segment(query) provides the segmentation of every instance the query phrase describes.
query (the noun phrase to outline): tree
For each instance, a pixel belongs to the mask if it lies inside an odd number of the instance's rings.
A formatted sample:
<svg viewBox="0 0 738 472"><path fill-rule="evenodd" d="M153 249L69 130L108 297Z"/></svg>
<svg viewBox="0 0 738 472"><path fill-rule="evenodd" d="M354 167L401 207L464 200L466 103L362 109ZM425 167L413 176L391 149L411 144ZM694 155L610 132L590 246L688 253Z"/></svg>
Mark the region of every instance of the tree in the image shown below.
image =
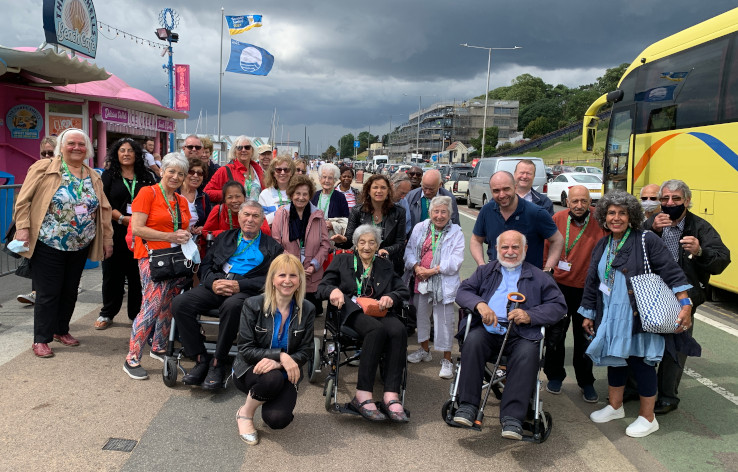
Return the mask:
<svg viewBox="0 0 738 472"><path fill-rule="evenodd" d="M530 122L539 117L545 117L550 123L556 123L563 118L562 109L562 99L544 99L525 106L521 106L518 119L518 130L524 130Z"/></svg>
<svg viewBox="0 0 738 472"><path fill-rule="evenodd" d="M326 150L324 154L323 155L323 159L326 160L331 160L335 159L337 153L337 149L334 146L330 145Z"/></svg>
<svg viewBox="0 0 738 472"><path fill-rule="evenodd" d="M600 95L606 93L613 91L617 89L617 85L626 69L629 67L629 63L624 63L616 67L607 69L604 75L598 78L595 87L597 91Z"/></svg>
<svg viewBox="0 0 738 472"><path fill-rule="evenodd" d="M360 141L360 145L358 149L357 148L357 153L361 153L367 150L370 144L378 142L379 140L378 136L371 135L368 131L363 131L359 133L357 140L358 139Z"/></svg>
<svg viewBox="0 0 738 472"><path fill-rule="evenodd" d="M540 116L533 120L525 127L523 137L531 139L535 137L539 137L548 133L555 129L553 124L545 117Z"/></svg>
<svg viewBox="0 0 738 472"><path fill-rule="evenodd" d="M498 127L490 127L486 129L484 156L491 156L495 151L498 140L499 131ZM482 130L480 129L478 133L478 138L471 138L470 143L476 150L472 154L472 156L478 156L482 147Z"/></svg>
<svg viewBox="0 0 738 472"><path fill-rule="evenodd" d="M338 142L340 153L341 158L349 157L353 157L354 151L353 144L355 139L353 134L349 133L341 137Z"/></svg>

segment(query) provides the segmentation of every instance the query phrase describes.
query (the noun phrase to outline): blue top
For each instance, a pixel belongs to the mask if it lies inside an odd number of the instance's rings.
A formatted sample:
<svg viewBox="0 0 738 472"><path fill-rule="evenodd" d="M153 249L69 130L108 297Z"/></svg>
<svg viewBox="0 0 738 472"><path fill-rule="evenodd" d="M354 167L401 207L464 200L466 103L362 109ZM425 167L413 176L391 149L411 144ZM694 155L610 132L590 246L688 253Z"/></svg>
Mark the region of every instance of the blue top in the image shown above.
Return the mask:
<svg viewBox="0 0 738 472"><path fill-rule="evenodd" d="M279 329L282 322L282 313L277 309L274 315L274 327L271 348L276 349L280 349L286 352L288 348L289 334L289 326L295 303L294 300L290 303L290 310L284 325L284 327L280 337Z"/></svg>
<svg viewBox="0 0 738 472"><path fill-rule="evenodd" d="M488 302L489 307L495 312L498 322L507 322L507 307L508 301L507 297L509 293L518 291L518 283L522 270L522 264L512 269L501 267L500 271L502 275L502 280L497 289ZM489 333L504 334L504 331L500 331L500 326L488 325L483 325Z"/></svg>
<svg viewBox="0 0 738 472"><path fill-rule="evenodd" d="M229 273L244 275L262 263L264 257L259 249L261 234L260 232L259 235L253 243L249 245L252 240L243 239L232 256L229 258L228 262L231 266ZM248 245L249 247L245 251L241 253Z"/></svg>
<svg viewBox="0 0 738 472"><path fill-rule="evenodd" d="M518 205L513 214L505 221L496 202L492 201L486 204L480 211L473 230L473 234L484 238L488 246L487 253L489 261L494 261L496 257L496 238L503 232L509 230L515 230L525 235L527 239L528 247L525 261L541 269L543 264L544 241L554 235L558 230L552 218L545 209L517 196Z"/></svg>

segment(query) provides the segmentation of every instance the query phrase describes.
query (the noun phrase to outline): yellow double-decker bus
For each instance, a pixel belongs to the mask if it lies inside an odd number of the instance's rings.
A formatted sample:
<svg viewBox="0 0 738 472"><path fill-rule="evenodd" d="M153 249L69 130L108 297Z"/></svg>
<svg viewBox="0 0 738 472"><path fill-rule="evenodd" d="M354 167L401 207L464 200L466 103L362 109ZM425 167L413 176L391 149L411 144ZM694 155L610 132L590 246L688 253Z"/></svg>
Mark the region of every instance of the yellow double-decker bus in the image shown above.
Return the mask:
<svg viewBox="0 0 738 472"><path fill-rule="evenodd" d="M603 192L621 188L635 195L647 184L660 184L667 179L682 179L693 192L691 211L710 222L719 233L735 258L738 251L738 8L682 31L655 43L644 50L626 70L616 90L599 97L586 112L583 124L583 152L594 151L598 120L596 113L607 103L613 104L603 158ZM712 285L738 294L738 263L732 263L721 275L710 278Z"/></svg>

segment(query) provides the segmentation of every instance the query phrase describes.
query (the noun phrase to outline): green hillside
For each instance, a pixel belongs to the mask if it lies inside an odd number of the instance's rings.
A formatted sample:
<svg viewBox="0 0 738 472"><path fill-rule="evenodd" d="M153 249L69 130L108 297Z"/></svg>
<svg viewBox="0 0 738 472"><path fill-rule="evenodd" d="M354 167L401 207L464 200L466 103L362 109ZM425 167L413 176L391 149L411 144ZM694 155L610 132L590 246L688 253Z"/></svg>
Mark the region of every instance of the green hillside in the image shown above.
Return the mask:
<svg viewBox="0 0 738 472"><path fill-rule="evenodd" d="M522 154L542 158L547 165L552 165L562 163L570 165L592 165L600 167L600 158L590 153L583 153L581 149L581 135L575 137L569 141L562 141L542 150L534 150Z"/></svg>

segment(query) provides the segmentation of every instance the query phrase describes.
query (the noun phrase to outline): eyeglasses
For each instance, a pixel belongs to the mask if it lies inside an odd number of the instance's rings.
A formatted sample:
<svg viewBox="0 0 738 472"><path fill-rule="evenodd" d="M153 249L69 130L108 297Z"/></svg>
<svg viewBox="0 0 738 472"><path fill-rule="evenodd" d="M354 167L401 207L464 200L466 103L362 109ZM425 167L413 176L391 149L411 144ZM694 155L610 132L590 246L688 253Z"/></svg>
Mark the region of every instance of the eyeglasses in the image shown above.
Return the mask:
<svg viewBox="0 0 738 472"><path fill-rule="evenodd" d="M246 150L251 150L253 146L249 145L239 145L234 147L239 151Z"/></svg>
<svg viewBox="0 0 738 472"><path fill-rule="evenodd" d="M422 172L406 172L406 175L411 176L422 176Z"/></svg>
<svg viewBox="0 0 738 472"><path fill-rule="evenodd" d="M204 176L204 172L203 171L199 171L192 169L188 171L188 173L189 175Z"/></svg>
<svg viewBox="0 0 738 472"><path fill-rule="evenodd" d="M201 145L185 145L184 147L189 150L191 151L194 150L200 150L204 147Z"/></svg>
<svg viewBox="0 0 738 472"><path fill-rule="evenodd" d="M644 196L640 198L642 201L646 201L650 200L653 201L657 201L658 199L658 197L656 196Z"/></svg>
<svg viewBox="0 0 738 472"><path fill-rule="evenodd" d="M306 174L306 170L300 169L296 169L296 173L299 174Z"/></svg>
<svg viewBox="0 0 738 472"><path fill-rule="evenodd" d="M679 204L684 200L684 198L680 196L670 196L666 197L662 197L658 200L662 203L668 203L670 199L673 203L674 203L678 205Z"/></svg>
<svg viewBox="0 0 738 472"><path fill-rule="evenodd" d="M53 157L54 153L53 151L43 151L40 153L41 157Z"/></svg>
<svg viewBox="0 0 738 472"><path fill-rule="evenodd" d="M276 173L289 173L290 169L288 168L284 168L278 167L280 168L275 168L274 171Z"/></svg>

